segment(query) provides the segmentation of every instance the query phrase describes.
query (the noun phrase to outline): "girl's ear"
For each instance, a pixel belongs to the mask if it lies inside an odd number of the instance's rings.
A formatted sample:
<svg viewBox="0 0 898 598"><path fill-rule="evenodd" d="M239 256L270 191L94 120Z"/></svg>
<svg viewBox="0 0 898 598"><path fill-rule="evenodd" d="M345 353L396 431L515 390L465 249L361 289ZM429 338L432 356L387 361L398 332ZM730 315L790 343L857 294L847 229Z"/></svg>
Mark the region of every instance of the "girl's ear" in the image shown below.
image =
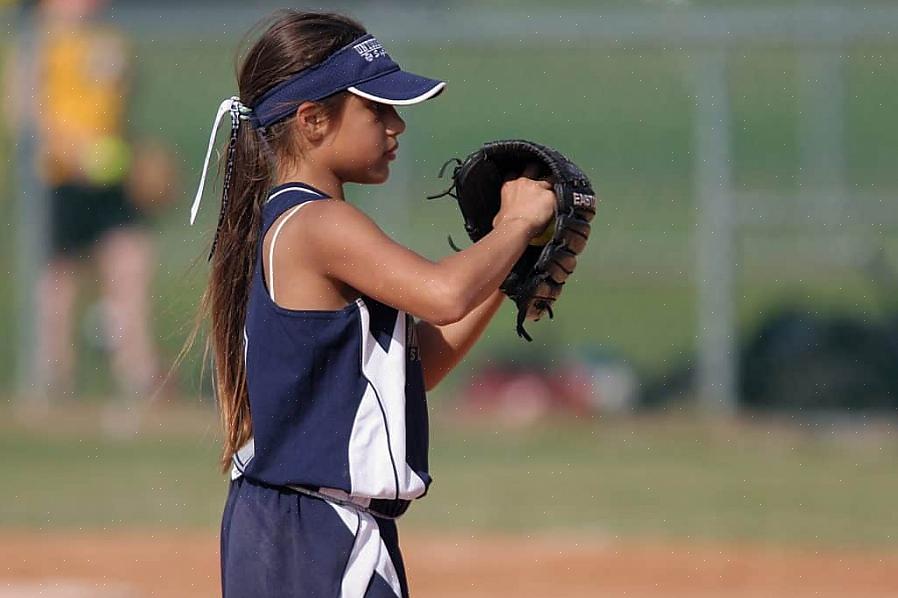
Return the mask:
<svg viewBox="0 0 898 598"><path fill-rule="evenodd" d="M303 138L312 143L320 142L325 136L327 129L327 119L322 106L314 102L306 101L299 105L296 111L295 125Z"/></svg>

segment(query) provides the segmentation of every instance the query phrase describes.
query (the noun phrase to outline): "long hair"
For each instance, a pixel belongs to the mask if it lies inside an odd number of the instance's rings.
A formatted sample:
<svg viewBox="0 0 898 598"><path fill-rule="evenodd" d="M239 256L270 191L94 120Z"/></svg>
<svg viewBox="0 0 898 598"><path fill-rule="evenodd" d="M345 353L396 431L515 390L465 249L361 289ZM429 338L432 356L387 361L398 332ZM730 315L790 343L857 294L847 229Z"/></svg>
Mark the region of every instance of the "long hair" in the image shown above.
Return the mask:
<svg viewBox="0 0 898 598"><path fill-rule="evenodd" d="M297 142L290 133L291 117L262 130L245 122L239 128L227 201L211 263L211 272L200 306L195 327L185 346L191 347L205 320L210 325L205 352L212 351L214 358L214 381L224 433L224 445L221 457L222 470L227 471L234 453L252 437L252 423L246 378L243 331L260 230L262 205L274 181L278 162L297 159ZM337 14L281 10L260 24L265 30L240 60L237 69L239 97L244 104L251 107L269 90L298 72L322 61L337 50L366 33L362 25L346 16ZM326 114L335 114L343 106L345 91L319 101Z"/></svg>

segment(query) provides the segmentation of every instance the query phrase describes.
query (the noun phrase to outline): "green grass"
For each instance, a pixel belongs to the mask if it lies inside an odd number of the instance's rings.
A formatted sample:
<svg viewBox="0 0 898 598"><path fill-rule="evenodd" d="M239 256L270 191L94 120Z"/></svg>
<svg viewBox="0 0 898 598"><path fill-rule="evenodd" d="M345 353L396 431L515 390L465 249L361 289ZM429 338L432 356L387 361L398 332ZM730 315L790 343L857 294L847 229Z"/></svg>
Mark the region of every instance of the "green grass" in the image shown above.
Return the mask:
<svg viewBox="0 0 898 598"><path fill-rule="evenodd" d="M208 526L214 524L214 513L222 505L225 480L216 475L217 440L215 415L210 409L201 417L185 411L194 427L188 433L173 416L157 421L139 436L132 439L110 438L103 434L93 420L101 416L94 405L82 411L71 411L33 427L7 428L0 444L8 452L9 474L6 486L9 498L0 508L1 524L45 529L61 527L86 527L104 528L127 525ZM5 420L12 414L7 409Z"/></svg>
<svg viewBox="0 0 898 598"><path fill-rule="evenodd" d="M883 491L888 482L889 461L898 449L893 434L854 437L853 431L822 425L805 429L750 421L720 426L704 424L684 416L645 420L614 420L576 425L547 425L527 433L456 428L435 435L434 469L442 474L431 502L423 501L409 519L449 527L461 524L514 530L561 528L618 535L668 535L678 537L747 539L776 542L806 542L880 544L894 542L898 529L891 519L891 506Z"/></svg>
<svg viewBox="0 0 898 598"><path fill-rule="evenodd" d="M435 480L427 497L415 505L403 521L406 529L475 529L517 532L570 531L603 535L738 540L793 544L892 546L898 534L892 499L898 489L893 467L898 451L894 424L872 421L803 423L746 419L727 423L704 421L689 413L637 418L607 418L591 421L549 421L530 428L509 428L494 420L459 423L445 394L432 398L433 419L431 465ZM37 425L15 426L10 409L0 410L0 447L9 464L4 481L7 497L0 506L0 528L110 528L139 525L214 529L218 524L227 484L215 471L218 451L215 414L209 409L180 409L151 416L145 431L131 439L110 439L99 432L95 410L70 409Z"/></svg>

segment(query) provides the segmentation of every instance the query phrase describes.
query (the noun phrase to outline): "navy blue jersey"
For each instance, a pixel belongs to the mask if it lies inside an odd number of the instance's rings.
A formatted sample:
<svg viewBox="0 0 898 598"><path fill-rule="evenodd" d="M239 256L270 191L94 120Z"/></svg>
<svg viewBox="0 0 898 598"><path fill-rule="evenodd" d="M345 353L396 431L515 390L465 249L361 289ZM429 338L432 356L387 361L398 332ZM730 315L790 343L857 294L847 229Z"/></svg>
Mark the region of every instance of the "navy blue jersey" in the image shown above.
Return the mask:
<svg viewBox="0 0 898 598"><path fill-rule="evenodd" d="M262 238L283 213L292 210L277 225L292 217L301 217L303 204L329 196L305 184L292 183L273 188L263 208L262 222L244 329L246 371L254 434L253 440L235 455L233 476L245 475L249 479L276 486L298 485L338 489L357 497L410 500L424 495L431 480L428 474L428 421L424 384L413 317L364 295L340 310L296 310L279 307L269 290L262 259Z"/></svg>

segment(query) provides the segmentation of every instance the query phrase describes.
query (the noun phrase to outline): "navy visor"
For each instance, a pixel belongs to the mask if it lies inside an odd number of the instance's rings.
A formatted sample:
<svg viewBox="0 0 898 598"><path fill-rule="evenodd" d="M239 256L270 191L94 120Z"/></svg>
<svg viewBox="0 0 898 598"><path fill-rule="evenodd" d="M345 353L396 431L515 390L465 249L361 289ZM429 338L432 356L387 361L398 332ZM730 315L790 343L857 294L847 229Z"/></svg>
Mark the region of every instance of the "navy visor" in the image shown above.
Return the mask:
<svg viewBox="0 0 898 598"><path fill-rule="evenodd" d="M304 101L317 101L343 90L380 103L396 105L409 105L421 102L439 94L445 86L445 82L402 71L399 65L390 58L386 51L373 35L367 34L339 50L319 64L304 70L264 94L253 107L250 119L256 127L267 127L293 114L298 104Z"/></svg>

